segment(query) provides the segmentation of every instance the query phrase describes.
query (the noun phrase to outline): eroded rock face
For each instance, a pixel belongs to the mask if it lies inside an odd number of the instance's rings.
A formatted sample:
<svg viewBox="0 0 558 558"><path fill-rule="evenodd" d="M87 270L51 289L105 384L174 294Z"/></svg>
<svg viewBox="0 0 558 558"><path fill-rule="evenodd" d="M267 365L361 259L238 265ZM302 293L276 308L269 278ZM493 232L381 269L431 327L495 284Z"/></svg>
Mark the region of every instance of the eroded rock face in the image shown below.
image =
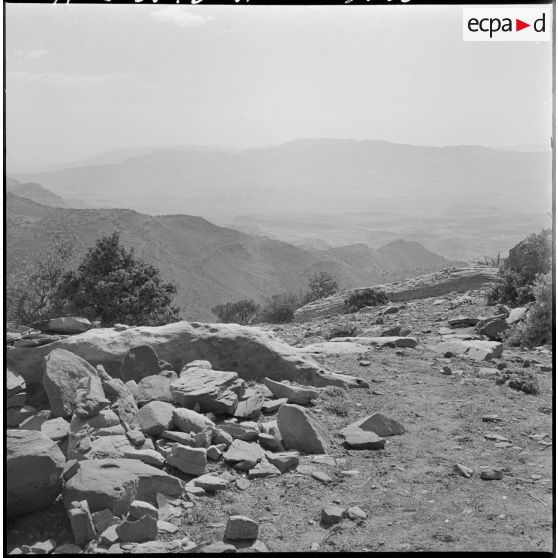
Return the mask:
<svg viewBox="0 0 558 558"><path fill-rule="evenodd" d="M445 295L451 292L461 293L478 288L487 283L493 283L498 280L497 268L480 267L453 268L386 285L375 285L371 288L383 290L391 302L397 302ZM363 289L350 289L341 291L329 297L312 302L296 310L294 314L295 322L305 322L316 318L327 317L345 313L344 300L352 293Z"/></svg>
<svg viewBox="0 0 558 558"><path fill-rule="evenodd" d="M138 383L144 378L152 375L156 375L160 372L159 359L154 349L149 345L137 345L129 349L124 358L120 367L120 377L125 382L133 380Z"/></svg>
<svg viewBox="0 0 558 558"><path fill-rule="evenodd" d="M46 508L51 505L62 489L62 475L65 459L63 454L55 442L39 431L31 430L8 430L6 434L7 456L6 466L7 482L7 513L9 517Z"/></svg>
<svg viewBox="0 0 558 558"><path fill-rule="evenodd" d="M194 322L179 322L157 327L142 326L120 331L109 328L92 329L80 335L66 338L38 347L8 347L7 355L8 365L36 389L41 384L44 371L43 357L58 349L63 349L81 357L93 365L102 364L112 376L119 377L121 364L131 347L149 344L154 350L159 358L171 363L175 370L181 370L184 365L196 360L209 360L215 369L237 372L240 378L260 379L268 377L274 380L288 379L316 386L339 385L366 387L366 383L354 377L327 372L311 357L283 342L272 333L255 327L242 326L235 324L205 324ZM31 398L30 404L38 406Z"/></svg>
<svg viewBox="0 0 558 558"><path fill-rule="evenodd" d="M465 341L458 341L442 342L435 346L435 351L445 356L465 356L473 359L477 361L486 361L501 357L503 352L503 344L495 341L463 340Z"/></svg>
<svg viewBox="0 0 558 558"><path fill-rule="evenodd" d="M75 317L59 317L34 324L34 327L40 330L41 332L51 334L66 334L70 335L83 333L91 328L91 323L87 318Z"/></svg>

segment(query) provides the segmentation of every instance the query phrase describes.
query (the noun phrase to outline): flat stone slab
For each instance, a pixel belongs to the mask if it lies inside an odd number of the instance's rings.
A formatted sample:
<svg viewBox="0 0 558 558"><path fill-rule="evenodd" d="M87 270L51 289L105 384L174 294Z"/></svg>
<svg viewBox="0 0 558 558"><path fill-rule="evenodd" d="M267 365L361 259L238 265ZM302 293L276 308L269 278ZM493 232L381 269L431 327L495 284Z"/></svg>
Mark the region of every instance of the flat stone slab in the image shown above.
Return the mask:
<svg viewBox="0 0 558 558"><path fill-rule="evenodd" d="M237 383L239 375L235 372L227 372L208 369L190 367L183 373L179 379L173 381L170 385L170 390L173 401L183 407L193 409L197 403L202 412L213 412L219 414L233 414L238 404L238 394L231 390Z"/></svg>
<svg viewBox="0 0 558 558"><path fill-rule="evenodd" d="M503 344L495 341L464 340L462 341L443 342L433 347L435 351L445 356L464 356L480 362L492 360L494 358L501 358L503 351Z"/></svg>
<svg viewBox="0 0 558 558"><path fill-rule="evenodd" d="M334 343L341 342L348 342L357 343L361 345L383 347L410 348L415 348L418 344L418 340L413 337L391 336L378 337L340 337L329 340Z"/></svg>

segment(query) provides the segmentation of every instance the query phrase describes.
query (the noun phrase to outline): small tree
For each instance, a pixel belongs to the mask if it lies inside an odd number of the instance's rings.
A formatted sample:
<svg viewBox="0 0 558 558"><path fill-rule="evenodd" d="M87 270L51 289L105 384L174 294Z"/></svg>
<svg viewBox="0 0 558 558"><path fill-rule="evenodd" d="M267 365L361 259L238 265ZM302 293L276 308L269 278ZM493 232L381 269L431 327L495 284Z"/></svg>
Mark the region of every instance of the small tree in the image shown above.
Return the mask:
<svg viewBox="0 0 558 558"><path fill-rule="evenodd" d="M162 325L177 320L179 316L179 309L171 305L173 298L177 291L173 283L162 282L158 269L135 257L132 249L128 251L120 243L120 236L117 231L111 235L100 238L88 251L76 269L66 272L62 277L55 296L66 312L94 319L100 319L105 326L120 322L142 325Z"/></svg>
<svg viewBox="0 0 558 558"><path fill-rule="evenodd" d="M54 317L60 314L60 307L59 302L54 296L57 290L62 275L70 266L74 258L76 249L76 237L68 238L59 233L54 235L47 248L30 256L14 271L6 277L6 314L9 321L24 325L30 325L34 322Z"/></svg>
<svg viewBox="0 0 558 558"><path fill-rule="evenodd" d="M338 285L334 277L328 272L323 271L314 273L308 280L308 290L305 297L305 301L306 303L330 296L331 295L338 291Z"/></svg>
<svg viewBox="0 0 558 558"><path fill-rule="evenodd" d="M246 299L231 303L220 304L212 308L212 312L221 319L224 323L237 323L243 325L245 325L251 322L258 312L260 307L252 299Z"/></svg>

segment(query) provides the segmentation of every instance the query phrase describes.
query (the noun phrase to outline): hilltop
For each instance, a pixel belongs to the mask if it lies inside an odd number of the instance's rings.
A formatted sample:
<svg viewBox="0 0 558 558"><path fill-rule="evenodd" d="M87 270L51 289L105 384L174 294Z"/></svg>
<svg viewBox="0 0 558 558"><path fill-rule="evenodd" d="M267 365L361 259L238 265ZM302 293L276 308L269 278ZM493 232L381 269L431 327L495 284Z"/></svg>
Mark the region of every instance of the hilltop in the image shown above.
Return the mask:
<svg viewBox="0 0 558 558"><path fill-rule="evenodd" d="M398 241L378 250L362 245L319 251L308 251L285 242L248 234L215 225L202 218L186 215L169 215L153 216L126 209L79 209L44 206L8 192L6 200L7 228L7 272L16 272L25 257L45 248L56 233L77 237L80 252L91 246L96 238L118 229L125 245L134 248L137 255L160 269L163 277L176 283L178 287L177 303L183 310L186 319L215 320L210 308L219 303L251 298L259 302L275 293L296 292L306 287L307 279L314 272L327 271L336 277L341 288L366 286L409 277L450 266L452 262L425 249L414 242Z"/></svg>

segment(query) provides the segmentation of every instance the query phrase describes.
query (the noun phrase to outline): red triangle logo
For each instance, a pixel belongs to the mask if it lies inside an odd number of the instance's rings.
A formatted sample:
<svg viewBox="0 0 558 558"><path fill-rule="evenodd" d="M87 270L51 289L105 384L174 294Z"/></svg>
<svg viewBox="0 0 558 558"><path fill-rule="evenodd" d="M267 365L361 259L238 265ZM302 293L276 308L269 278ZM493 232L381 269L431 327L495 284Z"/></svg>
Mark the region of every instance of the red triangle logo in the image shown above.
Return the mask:
<svg viewBox="0 0 558 558"><path fill-rule="evenodd" d="M526 23L523 21L519 19L516 19L516 31L519 31L528 27L530 27L530 24Z"/></svg>

